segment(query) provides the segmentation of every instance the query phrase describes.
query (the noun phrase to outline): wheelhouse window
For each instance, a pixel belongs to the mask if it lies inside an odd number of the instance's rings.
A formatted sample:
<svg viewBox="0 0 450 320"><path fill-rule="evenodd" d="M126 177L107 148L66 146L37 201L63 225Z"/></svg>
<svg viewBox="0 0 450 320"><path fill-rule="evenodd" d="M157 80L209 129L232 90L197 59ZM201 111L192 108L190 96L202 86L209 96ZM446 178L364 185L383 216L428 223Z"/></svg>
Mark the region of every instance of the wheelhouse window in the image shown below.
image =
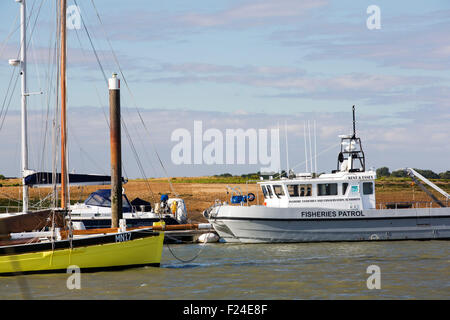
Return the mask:
<svg viewBox="0 0 450 320"><path fill-rule="evenodd" d="M373 183L371 182L364 182L363 185L363 193L364 195L368 195L373 194Z"/></svg>
<svg viewBox="0 0 450 320"><path fill-rule="evenodd" d="M287 185L287 189L290 197L299 197L299 185Z"/></svg>
<svg viewBox="0 0 450 320"><path fill-rule="evenodd" d="M313 195L312 194L312 185L310 184L302 184L304 185L300 185L300 197L309 196Z"/></svg>
<svg viewBox="0 0 450 320"><path fill-rule="evenodd" d="M311 196L312 194L312 185L310 184L302 184L296 185L298 184L294 185L287 185L287 189L290 197L300 197Z"/></svg>
<svg viewBox="0 0 450 320"><path fill-rule="evenodd" d="M343 183L342 188L342 195L345 195L348 188L348 183Z"/></svg>
<svg viewBox="0 0 450 320"><path fill-rule="evenodd" d="M269 196L268 197L268 192L265 186L261 186L261 188L265 199L266 197L266 200Z"/></svg>
<svg viewBox="0 0 450 320"><path fill-rule="evenodd" d="M331 183L327 184L318 184L318 196L322 196L337 195L337 183Z"/></svg>
<svg viewBox="0 0 450 320"><path fill-rule="evenodd" d="M284 192L284 191L281 185L274 185L272 186L275 194L279 199L280 197L285 195Z"/></svg>
<svg viewBox="0 0 450 320"><path fill-rule="evenodd" d="M268 185L266 188L267 188L267 192L269 197L272 198L273 197L273 193L271 188L272 187Z"/></svg>

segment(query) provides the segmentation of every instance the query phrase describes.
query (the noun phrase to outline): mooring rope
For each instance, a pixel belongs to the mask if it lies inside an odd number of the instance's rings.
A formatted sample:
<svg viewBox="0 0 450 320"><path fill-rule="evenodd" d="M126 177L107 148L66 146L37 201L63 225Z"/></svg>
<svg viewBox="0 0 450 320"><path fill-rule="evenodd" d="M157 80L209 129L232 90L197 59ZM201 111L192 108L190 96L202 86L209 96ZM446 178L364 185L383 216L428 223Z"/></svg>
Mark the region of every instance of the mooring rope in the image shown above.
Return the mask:
<svg viewBox="0 0 450 320"><path fill-rule="evenodd" d="M193 258L186 260L184 260L176 256L174 252L172 250L169 244L166 244L167 247L174 258L179 261L183 263L188 263L193 261L199 257L205 247L207 242L204 242L201 246L200 248L194 256Z"/></svg>

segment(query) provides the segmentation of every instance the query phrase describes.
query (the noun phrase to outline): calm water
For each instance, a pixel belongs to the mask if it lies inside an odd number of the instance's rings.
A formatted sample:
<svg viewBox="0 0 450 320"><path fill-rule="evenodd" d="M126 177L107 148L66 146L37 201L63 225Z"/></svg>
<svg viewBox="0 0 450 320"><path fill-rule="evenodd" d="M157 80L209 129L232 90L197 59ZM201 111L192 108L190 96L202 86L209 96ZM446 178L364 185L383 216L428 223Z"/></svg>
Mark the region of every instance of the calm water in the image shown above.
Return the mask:
<svg viewBox="0 0 450 320"><path fill-rule="evenodd" d="M140 268L117 272L102 272L81 275L81 290L68 290L66 286L68 274L34 275L15 277L0 277L0 299L21 299L28 296L34 299L368 299L450 299L450 241L404 241L399 242L329 243L299 244L266 244L250 245L236 244L178 245L164 246L161 268ZM368 290L366 283L368 276L366 270L369 265L378 265L381 270L381 289ZM171 251L181 259L188 260L197 254L201 250L197 259L188 263L182 263L173 257Z"/></svg>

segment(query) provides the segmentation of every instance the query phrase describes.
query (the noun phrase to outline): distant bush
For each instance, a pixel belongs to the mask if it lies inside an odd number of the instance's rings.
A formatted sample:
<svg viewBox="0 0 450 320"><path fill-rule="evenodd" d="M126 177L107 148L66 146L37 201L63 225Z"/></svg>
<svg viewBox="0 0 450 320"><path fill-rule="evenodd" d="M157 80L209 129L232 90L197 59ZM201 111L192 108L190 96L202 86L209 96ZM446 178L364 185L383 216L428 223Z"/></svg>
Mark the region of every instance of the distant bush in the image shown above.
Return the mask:
<svg viewBox="0 0 450 320"><path fill-rule="evenodd" d="M247 174L242 174L241 177L244 178L259 178L259 174L257 173L249 173Z"/></svg>
<svg viewBox="0 0 450 320"><path fill-rule="evenodd" d="M428 179L439 179L440 177L439 175L434 172L430 170L426 170L418 169L414 168L417 172L423 176Z"/></svg>
<svg viewBox="0 0 450 320"><path fill-rule="evenodd" d="M397 170L390 173L388 167L381 167L376 170L376 173L378 178L385 177L392 177L401 178L408 177L408 176L404 170ZM413 169L426 178L431 179L450 179L450 171L443 172L439 174L436 173L431 170L425 169L419 169L415 168Z"/></svg>
<svg viewBox="0 0 450 320"><path fill-rule="evenodd" d="M442 179L450 179L450 171L446 171L446 172L439 173L439 177Z"/></svg>
<svg viewBox="0 0 450 320"><path fill-rule="evenodd" d="M225 173L224 174L216 175L213 176L217 177L232 177L233 175L229 173Z"/></svg>
<svg viewBox="0 0 450 320"><path fill-rule="evenodd" d="M391 174L388 167L381 167L376 170L376 173L377 177L389 177Z"/></svg>
<svg viewBox="0 0 450 320"><path fill-rule="evenodd" d="M5 176L0 174L0 180L4 180L5 178Z"/></svg>
<svg viewBox="0 0 450 320"><path fill-rule="evenodd" d="M397 171L393 171L390 176L393 177L407 177L407 175L405 171L403 170L395 170Z"/></svg>

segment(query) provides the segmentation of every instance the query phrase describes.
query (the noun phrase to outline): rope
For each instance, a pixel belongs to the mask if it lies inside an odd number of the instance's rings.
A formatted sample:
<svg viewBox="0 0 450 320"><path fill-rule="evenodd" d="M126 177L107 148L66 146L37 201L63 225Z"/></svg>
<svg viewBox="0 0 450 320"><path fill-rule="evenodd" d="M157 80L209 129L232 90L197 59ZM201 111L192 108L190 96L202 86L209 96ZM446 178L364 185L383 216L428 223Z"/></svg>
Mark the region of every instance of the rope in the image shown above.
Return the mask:
<svg viewBox="0 0 450 320"><path fill-rule="evenodd" d="M12 25L12 27L8 35L3 42L0 51L0 58L4 58L2 56L5 48L7 44L7 43L12 35L20 28L20 24L14 28L14 27L18 20L20 13L19 15L19 11L16 16L15 20Z"/></svg>
<svg viewBox="0 0 450 320"><path fill-rule="evenodd" d="M11 104L11 101L15 91L18 81L20 74L18 71L17 76L14 85L13 89L12 89L10 97L6 108L3 114L3 118L1 121L0 127L0 131L2 130L7 113ZM4 102L2 106L2 110L0 112L0 118L2 115L2 113L4 109L5 104L10 87L11 82L13 78L14 72L16 70L13 70L11 77L10 83L8 86L7 93L5 97Z"/></svg>
<svg viewBox="0 0 450 320"><path fill-rule="evenodd" d="M186 260L184 260L176 256L174 252L172 250L169 244L166 244L170 252L175 259L183 263L189 263L193 261L199 257L205 247L207 242L204 242L201 246L200 248L194 256L193 258Z"/></svg>
<svg viewBox="0 0 450 320"><path fill-rule="evenodd" d="M137 162L138 168L146 183L146 185L151 194L152 199L155 203L155 197L153 192L150 187L148 180L141 162L140 162L138 153L136 149L129 133L125 122L122 116L121 118L121 122L125 132L133 154ZM96 59L97 63L101 69L106 85L108 81L103 67L101 63L91 37L84 21L83 17L81 17L83 28L86 32L87 36L88 36L91 47L94 52ZM78 6L77 0L74 0L74 3ZM120 70L121 69L119 64L118 66ZM116 63L118 63L116 57ZM113 53L115 56L114 52Z"/></svg>

